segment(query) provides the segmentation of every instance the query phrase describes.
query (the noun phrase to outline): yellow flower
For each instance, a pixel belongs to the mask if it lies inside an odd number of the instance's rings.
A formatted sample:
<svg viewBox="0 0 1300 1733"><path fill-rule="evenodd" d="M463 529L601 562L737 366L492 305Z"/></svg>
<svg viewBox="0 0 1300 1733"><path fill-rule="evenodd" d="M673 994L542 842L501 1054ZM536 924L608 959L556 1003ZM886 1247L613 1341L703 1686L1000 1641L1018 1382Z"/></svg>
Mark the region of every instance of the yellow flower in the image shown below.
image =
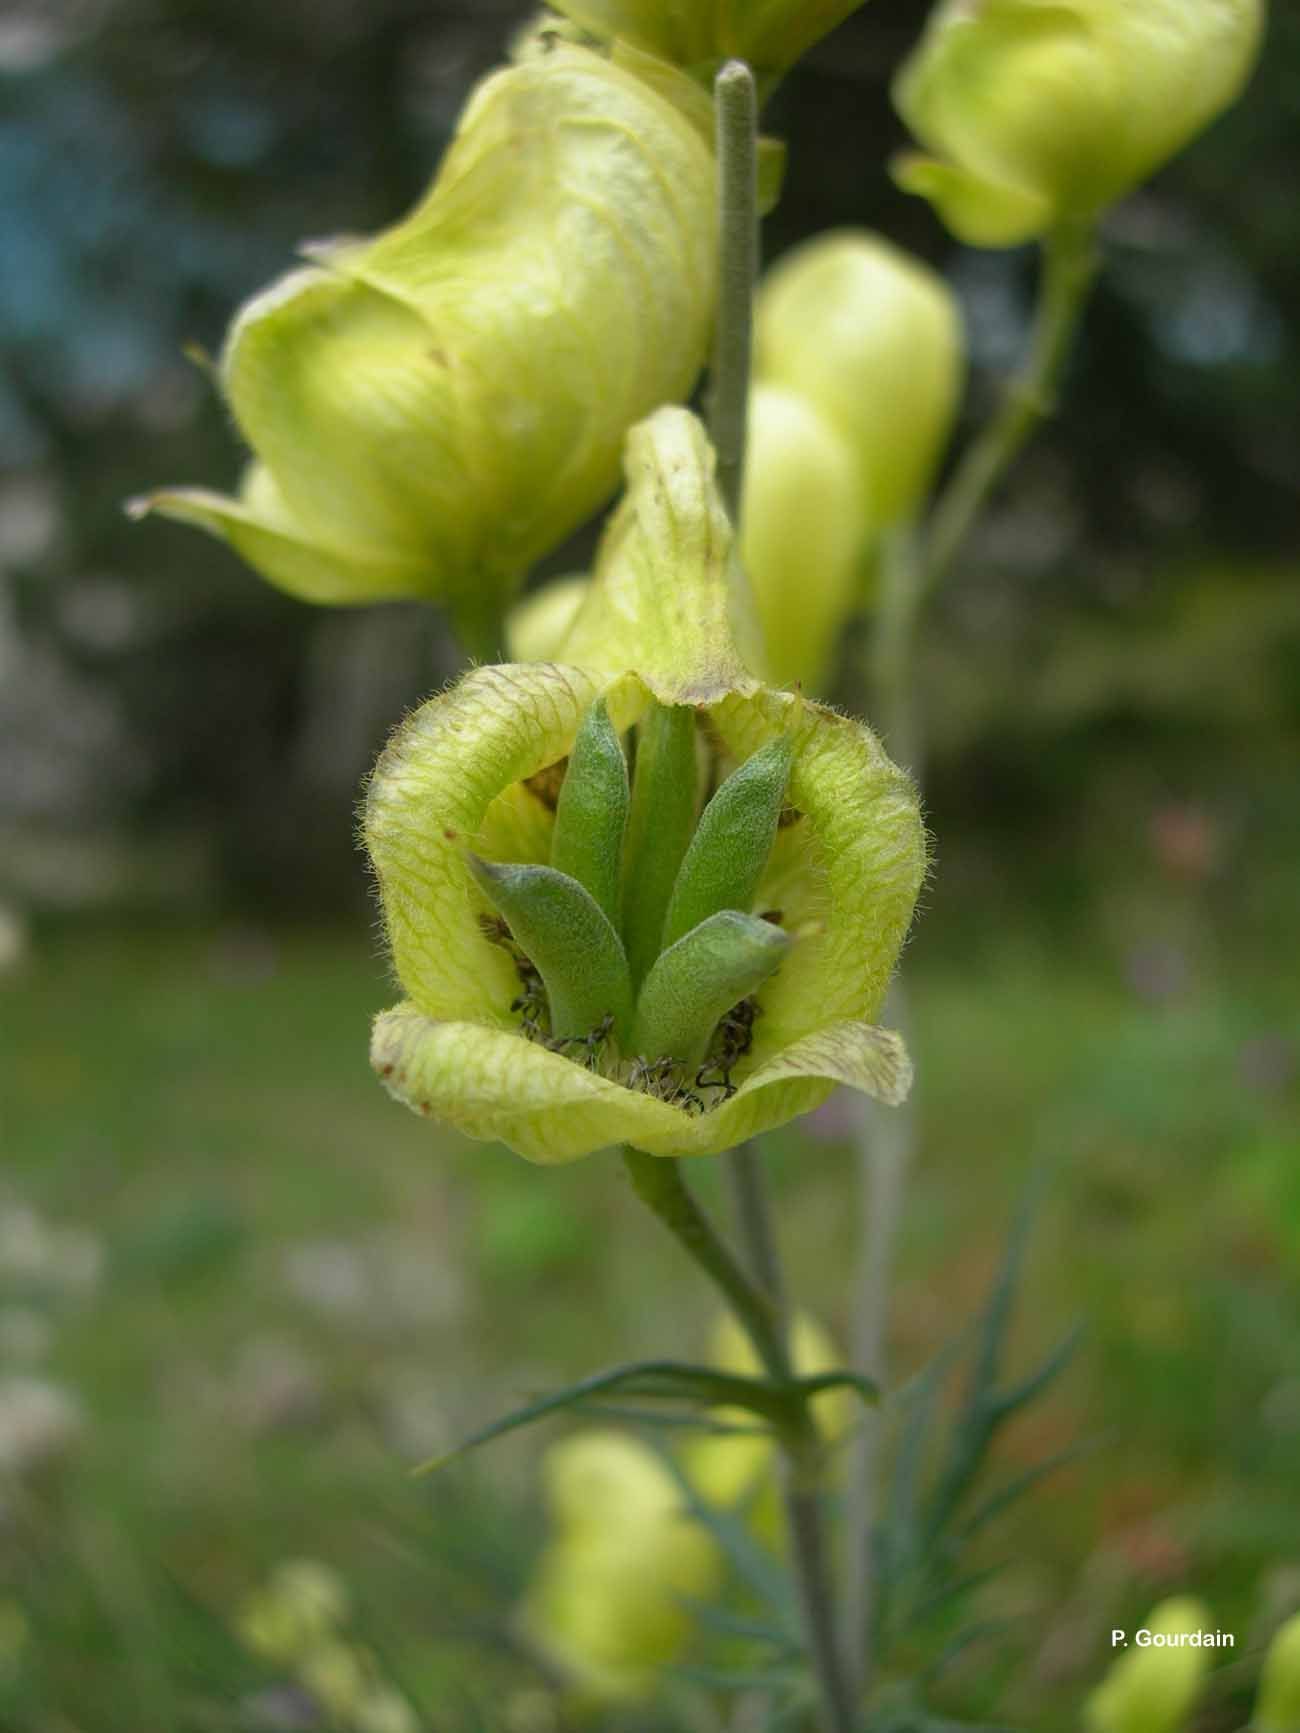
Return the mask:
<svg viewBox="0 0 1300 1733"><path fill-rule="evenodd" d="M1206 1647L1178 1642L1210 1628L1209 1613L1202 1603L1188 1596L1165 1600L1149 1613L1143 1632L1160 1640L1153 1644L1138 1642L1118 1659L1085 1704L1084 1720L1091 1733L1176 1733L1183 1727L1200 1693L1209 1662Z"/></svg>
<svg viewBox="0 0 1300 1733"><path fill-rule="evenodd" d="M1300 1612L1284 1623L1273 1637L1265 1658L1252 1725L1257 1733L1300 1733Z"/></svg>
<svg viewBox="0 0 1300 1733"><path fill-rule="evenodd" d="M870 231L846 229L825 234L787 254L765 277L756 307L756 372L760 381L796 392L846 444L853 458L867 530L874 536L911 517L922 502L949 437L964 378L964 351L957 304L945 281L927 266ZM786 607L800 605L796 595Z"/></svg>
<svg viewBox="0 0 1300 1733"><path fill-rule="evenodd" d="M555 9L599 36L621 38L672 62L710 77L721 61L734 56L747 61L764 81L770 82L862 4L862 0L555 0Z"/></svg>
<svg viewBox="0 0 1300 1733"><path fill-rule="evenodd" d="M220 535L274 584L315 603L355 603L402 595L442 599L465 616L492 614L534 561L591 513L615 485L625 428L657 406L688 394L705 355L715 297L714 186L707 99L685 76L660 65L649 76L583 48L563 43L491 75L472 95L430 193L402 223L372 239L309 249L313 261L250 301L234 324L221 361L221 387L256 458L237 498L191 488L160 492L133 509L157 511Z"/></svg>
<svg viewBox="0 0 1300 1733"><path fill-rule="evenodd" d="M554 1533L527 1594L521 1620L526 1637L592 1704L642 1698L653 1692L660 1669L678 1658L691 1638L692 1620L683 1598L707 1599L717 1591L722 1564L712 1538L684 1510L682 1494L670 1471L648 1447L617 1431L588 1431L571 1437L548 1449L543 1463L546 1494Z"/></svg>
<svg viewBox="0 0 1300 1733"><path fill-rule="evenodd" d="M895 105L928 154L904 156L896 169L901 186L929 197L954 234L975 245L1000 247L1028 240L1065 221L1087 221L1147 178L1237 98L1253 65L1262 32L1264 0L943 0L895 82Z"/></svg>
<svg viewBox="0 0 1300 1733"><path fill-rule="evenodd" d="M899 1038L874 1026L925 872L925 842L914 789L865 726L757 681L736 649L753 622L713 477L713 454L696 419L683 410L662 410L629 435L627 497L608 527L592 583L555 663L482 667L414 713L393 736L370 785L364 821L395 968L408 998L376 1021L371 1060L394 1096L479 1138L499 1139L535 1162L564 1162L620 1141L657 1155L714 1154L820 1104L838 1081L898 1101L911 1076ZM564 815L574 777L564 771L580 733L601 784L585 831ZM697 824L695 789L699 762L724 781ZM639 723L642 737L630 798L619 735ZM538 912L547 956L534 945L532 892L561 899ZM598 857L585 880L576 859L589 844ZM524 909L519 932L502 908Z"/></svg>

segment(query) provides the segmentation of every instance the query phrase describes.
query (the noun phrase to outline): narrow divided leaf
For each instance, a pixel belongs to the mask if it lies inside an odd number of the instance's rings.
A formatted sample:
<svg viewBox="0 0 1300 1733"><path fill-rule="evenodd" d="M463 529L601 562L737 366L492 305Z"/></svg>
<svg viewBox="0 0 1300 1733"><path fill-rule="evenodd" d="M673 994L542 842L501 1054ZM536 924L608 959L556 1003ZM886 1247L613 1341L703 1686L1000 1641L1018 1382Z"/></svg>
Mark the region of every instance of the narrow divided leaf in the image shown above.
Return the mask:
<svg viewBox="0 0 1300 1733"><path fill-rule="evenodd" d="M770 741L722 783L704 810L675 882L662 934L662 949L667 949L715 913L727 909L750 912L776 834L793 754L793 745L786 735Z"/></svg>
<svg viewBox="0 0 1300 1733"><path fill-rule="evenodd" d="M695 826L698 794L695 712L687 706L666 706L653 701L639 725L630 812L624 845L623 930L634 987L638 988L658 956L667 908Z"/></svg>
<svg viewBox="0 0 1300 1733"><path fill-rule="evenodd" d="M793 942L781 929L757 917L730 909L711 915L662 953L647 977L638 1000L632 1040L634 1052L649 1059L670 1058L689 1068L702 1063L718 1020L767 980L784 959Z"/></svg>
<svg viewBox="0 0 1300 1733"><path fill-rule="evenodd" d="M630 799L627 766L620 740L612 725L603 697L591 704L579 726L557 802L550 866L576 880L586 889L617 931L619 925L621 858Z"/></svg>
<svg viewBox="0 0 1300 1733"><path fill-rule="evenodd" d="M676 1361L648 1361L634 1363L593 1375L537 1399L489 1423L449 1451L418 1466L413 1472L420 1474L438 1469L488 1442L558 1412L588 1406L592 1399L612 1394L645 1400L685 1403L704 1409L719 1407L739 1407L779 1426L791 1423L797 1412L798 1397L790 1386L767 1379L746 1377Z"/></svg>
<svg viewBox="0 0 1300 1733"><path fill-rule="evenodd" d="M615 928L587 890L573 878L548 866L500 865L472 858L471 867L480 885L509 924L514 938L540 973L548 995L552 1038L579 1041L593 1035L610 1019L620 1043L626 1040L632 1017L632 993L626 958Z"/></svg>

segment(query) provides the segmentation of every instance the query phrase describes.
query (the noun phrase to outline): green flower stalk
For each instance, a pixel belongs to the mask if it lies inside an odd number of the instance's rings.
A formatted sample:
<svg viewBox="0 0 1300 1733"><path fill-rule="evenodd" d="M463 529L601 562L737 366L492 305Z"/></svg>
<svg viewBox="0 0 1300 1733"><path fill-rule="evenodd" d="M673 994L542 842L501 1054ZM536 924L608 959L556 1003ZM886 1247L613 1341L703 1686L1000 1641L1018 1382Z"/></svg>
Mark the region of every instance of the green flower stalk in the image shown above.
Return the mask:
<svg viewBox="0 0 1300 1733"><path fill-rule="evenodd" d="M710 80L723 61L734 57L750 64L761 84L770 85L813 45L857 9L863 0L555 0L555 9L602 38L620 38Z"/></svg>
<svg viewBox="0 0 1300 1733"><path fill-rule="evenodd" d="M895 173L901 185L930 199L949 228L960 238L977 246L1007 246L1033 239L1064 223L1088 224L1177 153L1240 94L1255 60L1263 28L1264 0L943 0L894 84L895 105L926 151L901 157Z"/></svg>
<svg viewBox="0 0 1300 1733"><path fill-rule="evenodd" d="M666 1464L636 1439L610 1429L579 1433L549 1448L542 1467L553 1534L525 1598L520 1621L525 1638L569 1683L576 1696L590 1706L644 1699L654 1693L662 1668L678 1660L691 1640L693 1623L688 1601L716 1594L723 1569L716 1542L686 1513L680 1488Z"/></svg>
<svg viewBox="0 0 1300 1733"><path fill-rule="evenodd" d="M853 460L869 532L874 538L913 517L928 492L950 435L965 378L964 346L957 303L945 281L922 262L870 231L845 229L820 236L788 253L765 277L757 300L755 367L759 382L796 392L846 444ZM789 608L802 606L802 586L791 580Z"/></svg>
<svg viewBox="0 0 1300 1733"><path fill-rule="evenodd" d="M910 1070L899 1039L874 1025L925 871L925 840L913 787L864 726L758 681L737 646L754 638L752 611L715 485L713 452L697 420L683 410L663 409L628 436L627 496L609 524L591 584L554 662L481 667L406 720L381 758L368 793L364 825L403 1003L376 1020L371 1059L390 1092L413 1108L539 1162L565 1162L618 1142L661 1156L717 1153L818 1105L839 1081L896 1102L907 1092Z"/></svg>
<svg viewBox="0 0 1300 1733"><path fill-rule="evenodd" d="M1200 1695L1209 1664L1208 1652L1202 1645L1179 1645L1177 1640L1209 1629L1211 1622L1205 1605L1190 1597L1178 1597L1161 1602L1149 1615L1145 1627L1153 1636L1169 1640L1171 1645L1134 1646L1118 1659L1084 1705L1084 1722L1090 1733L1180 1733Z"/></svg>
<svg viewBox="0 0 1300 1733"><path fill-rule="evenodd" d="M660 405L688 394L705 358L716 292L714 175L707 99L685 76L658 64L639 77L632 54L615 59L561 43L487 78L471 97L430 193L405 220L371 240L309 248L311 262L251 300L234 323L220 365L221 384L239 429L257 455L236 498L192 488L164 491L136 504L221 535L271 582L308 601L351 604L412 595L444 601L465 621L497 619L528 567L590 514L615 487L625 428Z"/></svg>

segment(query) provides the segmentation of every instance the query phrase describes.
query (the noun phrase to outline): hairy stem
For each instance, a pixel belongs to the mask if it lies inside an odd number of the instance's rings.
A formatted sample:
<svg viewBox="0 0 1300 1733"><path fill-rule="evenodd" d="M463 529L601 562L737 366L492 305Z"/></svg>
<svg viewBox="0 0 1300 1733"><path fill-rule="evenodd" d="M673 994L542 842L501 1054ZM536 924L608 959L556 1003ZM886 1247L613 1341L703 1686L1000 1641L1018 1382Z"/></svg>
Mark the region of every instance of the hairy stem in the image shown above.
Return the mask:
<svg viewBox="0 0 1300 1733"><path fill-rule="evenodd" d="M1035 319L1025 363L1009 385L998 411L964 456L935 507L924 532L902 531L886 550L880 600L869 656L873 711L892 755L921 782L926 748L924 717L916 692L916 651L925 605L951 573L968 538L996 490L1036 429L1055 411L1058 394L1099 263L1090 226L1061 226L1046 239ZM913 1107L884 1112L864 1100L859 1119L861 1208L860 1265L856 1284L854 1346L855 1365L883 1387L887 1376L888 1307L896 1242L916 1132ZM848 1530L851 1539L846 1596L848 1630L861 1635L859 1688L870 1688L879 1612L873 1558L883 1443L881 1412L865 1415L854 1456ZM890 1022L906 1031L907 1017L902 991L896 986L891 999Z"/></svg>
<svg viewBox="0 0 1300 1733"><path fill-rule="evenodd" d="M757 97L753 74L745 63L733 60L724 64L715 81L715 130L719 183L719 300L709 398L709 432L716 452L719 489L734 526L739 524L746 441L751 364L754 290L758 265L757 160Z"/></svg>

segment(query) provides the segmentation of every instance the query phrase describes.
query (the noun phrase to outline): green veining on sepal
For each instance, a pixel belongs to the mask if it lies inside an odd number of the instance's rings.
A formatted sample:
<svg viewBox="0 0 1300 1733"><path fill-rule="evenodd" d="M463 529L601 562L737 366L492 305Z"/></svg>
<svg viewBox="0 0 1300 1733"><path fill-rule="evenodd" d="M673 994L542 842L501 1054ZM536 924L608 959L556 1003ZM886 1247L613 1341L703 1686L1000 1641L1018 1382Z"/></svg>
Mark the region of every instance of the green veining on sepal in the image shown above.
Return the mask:
<svg viewBox="0 0 1300 1733"><path fill-rule="evenodd" d="M647 1058L671 1058L688 1069L703 1061L718 1021L740 1001L755 992L772 975L791 949L791 939L770 922L733 910L715 912L662 953L649 974L638 998L632 1041L636 1053Z"/></svg>
<svg viewBox="0 0 1300 1733"><path fill-rule="evenodd" d="M724 781L706 807L678 873L664 923L661 945L665 950L713 914L727 908L749 913L775 838L793 755L793 743L784 734L766 744Z"/></svg>
<svg viewBox="0 0 1300 1733"><path fill-rule="evenodd" d="M630 801L627 765L620 740L611 723L604 699L598 699L584 715L576 736L557 804L551 854L551 866L584 886L617 931L619 924L622 848Z"/></svg>
<svg viewBox="0 0 1300 1733"><path fill-rule="evenodd" d="M470 865L477 881L509 925L514 939L543 978L549 1004L552 1040L581 1041L610 1026L622 1043L629 1032L632 1010L631 983L621 941L604 912L581 883L552 868L526 865L500 865L473 858Z"/></svg>

